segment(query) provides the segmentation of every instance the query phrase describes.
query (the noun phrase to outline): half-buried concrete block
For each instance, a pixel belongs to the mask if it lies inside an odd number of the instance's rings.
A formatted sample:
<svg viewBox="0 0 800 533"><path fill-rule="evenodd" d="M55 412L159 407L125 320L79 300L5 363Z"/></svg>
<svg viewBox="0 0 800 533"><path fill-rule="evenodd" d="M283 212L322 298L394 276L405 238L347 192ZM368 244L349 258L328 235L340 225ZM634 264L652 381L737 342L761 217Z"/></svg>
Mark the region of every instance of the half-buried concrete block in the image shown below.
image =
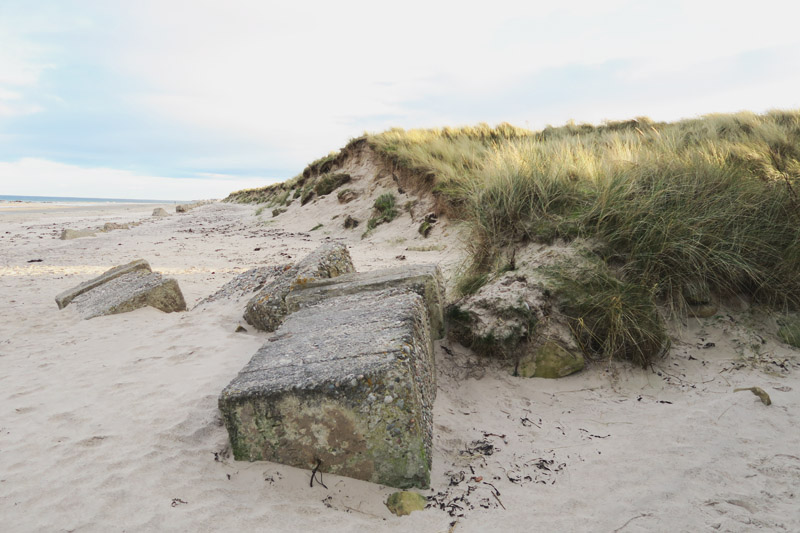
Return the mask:
<svg viewBox="0 0 800 533"><path fill-rule="evenodd" d="M430 478L432 435L432 409L435 396L434 367L426 305L421 296L406 290L392 289L333 298L291 314L277 331L276 337L262 347L240 373L222 392L219 403L229 434L235 460L264 460L346 476L399 488L428 487Z"/></svg>
<svg viewBox="0 0 800 533"><path fill-rule="evenodd" d="M97 277L82 283L57 295L55 299L59 309L63 309L76 297L109 281L128 273L140 270L151 272L151 268L148 262L143 259L138 259L127 264L115 267L105 272Z"/></svg>
<svg viewBox="0 0 800 533"><path fill-rule="evenodd" d="M93 230L89 229L75 230L77 229L63 229L60 235L60 240L69 240L86 237L93 237L97 235Z"/></svg>
<svg viewBox="0 0 800 533"><path fill-rule="evenodd" d="M185 301L176 279L164 278L161 274L142 270L136 270L117 277L74 298L73 302L82 318L89 319L101 316L128 312L148 305L165 312L182 311L186 309Z"/></svg>
<svg viewBox="0 0 800 533"><path fill-rule="evenodd" d="M244 319L250 324L259 329L266 331L274 331L282 322L287 313L285 298L293 290L316 280L335 277L346 273L355 272L349 253L344 245L337 243L328 243L318 248L258 292L248 303L245 308Z"/></svg>
<svg viewBox="0 0 800 533"><path fill-rule="evenodd" d="M332 278L312 282L289 293L285 299L288 312L292 313L302 308L310 306L328 298L342 295L393 288L400 288L410 290L422 296L426 304L431 323L431 333L434 339L438 339L444 336L443 306L444 300L442 276L438 267L433 264L419 264L361 273L351 273Z"/></svg>

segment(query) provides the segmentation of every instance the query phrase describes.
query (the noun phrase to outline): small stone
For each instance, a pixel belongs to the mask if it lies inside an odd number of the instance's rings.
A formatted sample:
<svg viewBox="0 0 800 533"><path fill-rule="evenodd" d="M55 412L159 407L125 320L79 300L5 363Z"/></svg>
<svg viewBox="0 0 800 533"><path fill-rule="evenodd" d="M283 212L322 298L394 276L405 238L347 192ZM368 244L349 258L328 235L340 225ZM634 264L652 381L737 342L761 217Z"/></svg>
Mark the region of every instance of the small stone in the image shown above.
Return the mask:
<svg viewBox="0 0 800 533"><path fill-rule="evenodd" d="M393 398L391 395L387 395L384 399L384 403L386 404L390 404L393 400Z"/></svg>
<svg viewBox="0 0 800 533"><path fill-rule="evenodd" d="M400 491L390 495L386 503L387 508L394 514L398 516L402 516L409 515L411 512L424 510L428 500L423 496L415 492L409 491Z"/></svg>
<svg viewBox="0 0 800 533"><path fill-rule="evenodd" d="M715 315L718 311L718 307L712 303L707 304L691 305L688 308L688 316L696 318L709 318Z"/></svg>
<svg viewBox="0 0 800 533"><path fill-rule="evenodd" d="M246 333L248 330L242 326L240 325L238 325L235 331L237 333Z"/></svg>

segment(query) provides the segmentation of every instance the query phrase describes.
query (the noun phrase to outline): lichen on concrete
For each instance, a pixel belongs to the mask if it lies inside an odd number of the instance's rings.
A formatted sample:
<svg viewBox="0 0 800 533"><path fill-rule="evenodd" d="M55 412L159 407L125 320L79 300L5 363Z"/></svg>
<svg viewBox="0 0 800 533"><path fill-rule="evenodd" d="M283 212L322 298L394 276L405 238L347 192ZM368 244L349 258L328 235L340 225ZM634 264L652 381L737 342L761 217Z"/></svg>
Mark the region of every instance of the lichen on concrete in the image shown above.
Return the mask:
<svg viewBox="0 0 800 533"><path fill-rule="evenodd" d="M239 460L268 460L303 468L311 468L401 488L429 486L432 434L432 408L435 395L434 370L426 305L420 296L412 292L395 289L349 295L328 299L289 315L272 340L263 346L240 373L222 392L219 403L230 436L234 457Z"/></svg>

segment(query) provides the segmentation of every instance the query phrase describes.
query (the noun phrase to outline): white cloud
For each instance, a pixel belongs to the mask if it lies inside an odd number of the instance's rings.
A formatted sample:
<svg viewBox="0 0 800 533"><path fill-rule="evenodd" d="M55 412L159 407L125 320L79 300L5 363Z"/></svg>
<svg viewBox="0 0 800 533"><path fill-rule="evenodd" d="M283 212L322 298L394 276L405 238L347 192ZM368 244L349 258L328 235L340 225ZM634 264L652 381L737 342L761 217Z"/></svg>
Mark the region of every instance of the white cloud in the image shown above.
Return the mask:
<svg viewBox="0 0 800 533"><path fill-rule="evenodd" d="M202 151L153 156L173 168L242 169L259 165L300 170L306 162L339 147L365 129L437 126L482 121L537 125L574 120L622 119L640 113L663 119L731 109L761 109L800 106L800 84L794 64L772 69L767 80L749 80L746 73L728 85L711 80L693 95L683 91L706 66L758 50L781 48L786 57L800 57L800 34L795 30L800 4L776 0L753 2L605 0L550 1L486 0L377 2L362 0L279 2L256 0L145 0L109 3L102 0L48 3L31 0L0 20L0 116L48 111L44 107L67 109L80 118L74 94L84 94L94 116L140 116L189 141L181 146L204 146ZM577 98L568 74L586 67L613 74L615 84L678 89L632 97L630 91L596 93L588 85ZM564 85L566 96L550 105L532 101L505 107L497 95L512 94L522 101L526 95L508 89L536 83L551 70L559 73L545 82ZM131 136L133 147L141 124L109 123ZM70 76L72 94L59 94L59 76ZM237 148L204 149L221 137ZM87 140L86 153L102 153L102 148ZM68 149L83 149L82 138L76 137ZM35 150L36 155L61 153L61 144L52 151ZM277 154L269 162L252 155ZM595 78L585 74L580 82L590 84ZM87 127L95 139L104 135Z"/></svg>
<svg viewBox="0 0 800 533"><path fill-rule="evenodd" d="M0 191L5 195L61 196L79 197L184 200L222 198L235 190L258 187L277 180L265 178L240 178L218 174L201 178L174 178L144 175L124 170L108 168L87 168L35 158L24 158L14 162L0 162Z"/></svg>

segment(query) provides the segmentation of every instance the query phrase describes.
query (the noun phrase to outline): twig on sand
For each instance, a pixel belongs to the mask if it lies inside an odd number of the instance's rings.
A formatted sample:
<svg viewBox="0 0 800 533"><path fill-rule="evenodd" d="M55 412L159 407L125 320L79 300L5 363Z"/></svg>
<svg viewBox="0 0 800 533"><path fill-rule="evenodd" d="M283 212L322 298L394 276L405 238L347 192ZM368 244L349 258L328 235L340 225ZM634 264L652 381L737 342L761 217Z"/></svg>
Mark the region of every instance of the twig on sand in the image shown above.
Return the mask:
<svg viewBox="0 0 800 533"><path fill-rule="evenodd" d="M321 466L321 460L318 459L316 464L312 470L312 475L310 481L310 487L313 487L319 467ZM322 478L322 473L320 472L319 478L317 481L320 485L327 489L329 488L323 483Z"/></svg>
<svg viewBox="0 0 800 533"><path fill-rule="evenodd" d="M503 504L497 495L493 492L490 492L504 510L506 510L505 506Z"/></svg>
<svg viewBox="0 0 800 533"><path fill-rule="evenodd" d="M617 533L624 529L629 524L634 520L639 519L637 518L647 517L651 516L651 513L645 513L631 518L627 521L620 527L614 530L613 533Z"/></svg>

